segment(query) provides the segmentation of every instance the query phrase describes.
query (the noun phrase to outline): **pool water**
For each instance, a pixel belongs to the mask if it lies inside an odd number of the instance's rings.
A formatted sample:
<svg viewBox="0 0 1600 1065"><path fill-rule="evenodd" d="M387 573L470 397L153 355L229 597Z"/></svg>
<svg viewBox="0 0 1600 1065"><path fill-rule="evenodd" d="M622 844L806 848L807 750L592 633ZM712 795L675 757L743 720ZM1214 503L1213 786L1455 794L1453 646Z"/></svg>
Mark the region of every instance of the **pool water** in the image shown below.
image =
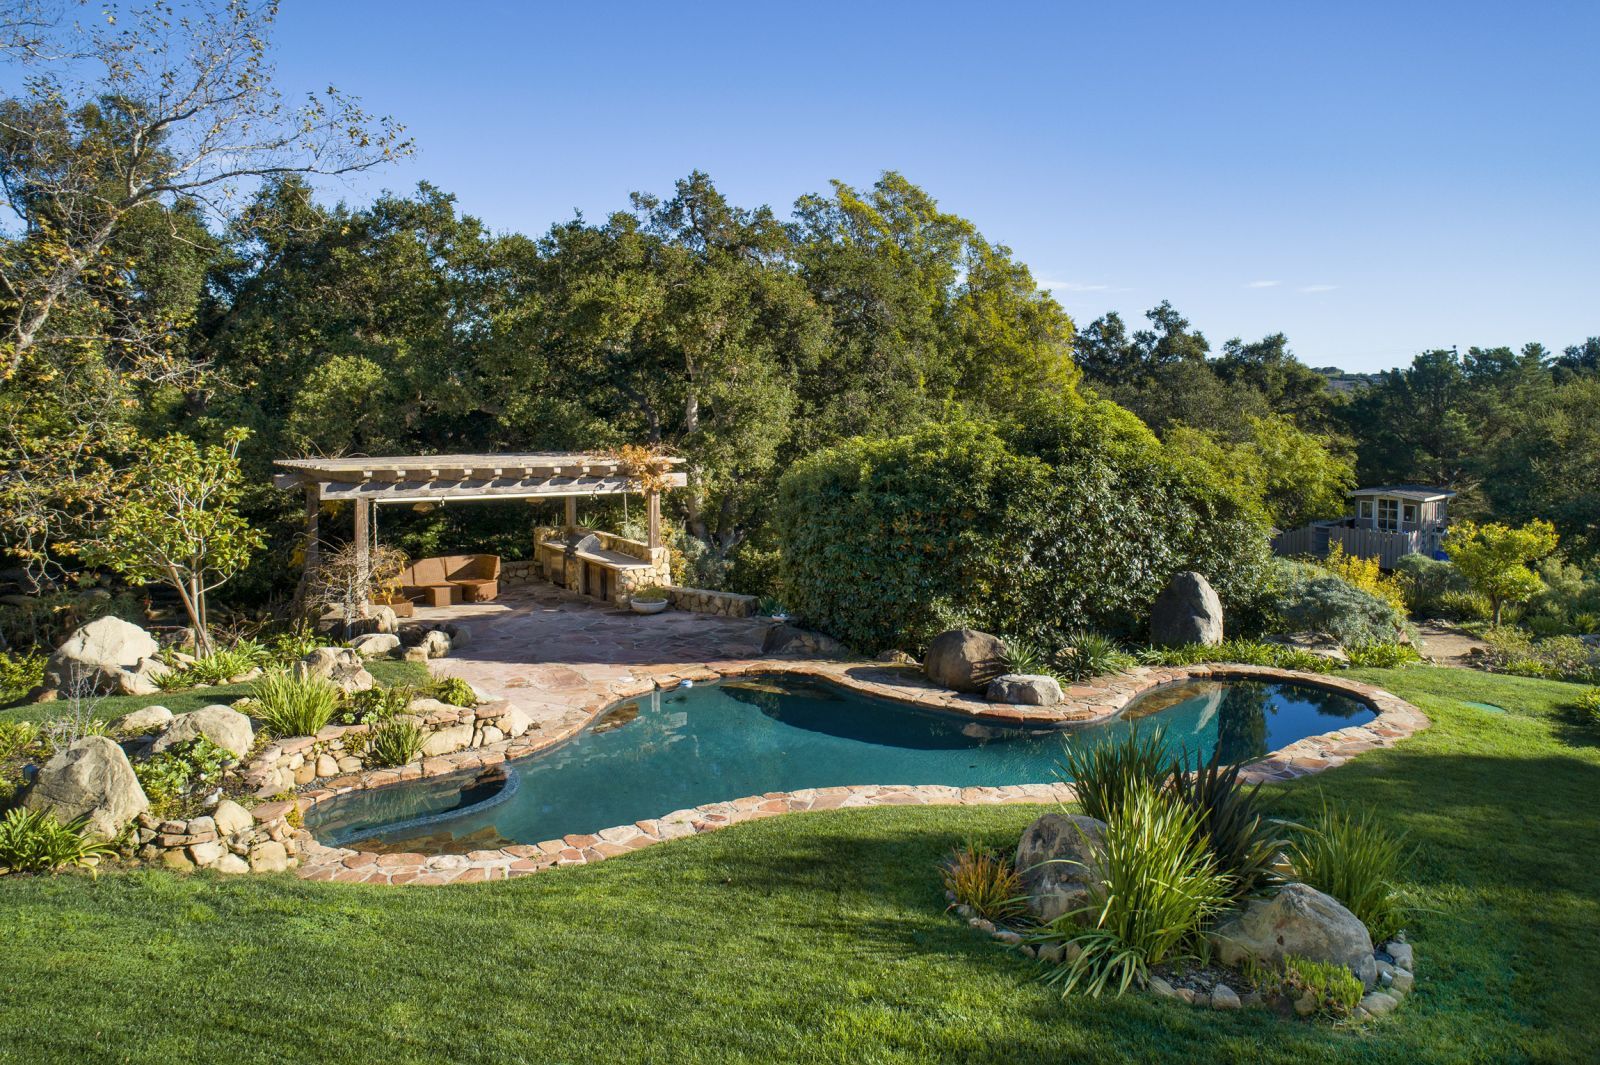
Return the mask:
<svg viewBox="0 0 1600 1065"><path fill-rule="evenodd" d="M1058 779L1063 742L1100 743L1161 724L1173 756L1184 752L1192 763L1220 748L1227 761L1250 761L1304 737L1370 721L1377 715L1363 701L1312 686L1236 681L1192 682L1148 692L1116 718L1086 726L1011 728L874 699L816 680L760 677L683 688L617 704L571 742L505 765L508 787L476 770L348 794L318 804L307 812L307 825L325 843L381 850L460 851L550 840L572 833L590 833L698 805L771 792L843 785L938 784L962 786L1047 783Z"/></svg>

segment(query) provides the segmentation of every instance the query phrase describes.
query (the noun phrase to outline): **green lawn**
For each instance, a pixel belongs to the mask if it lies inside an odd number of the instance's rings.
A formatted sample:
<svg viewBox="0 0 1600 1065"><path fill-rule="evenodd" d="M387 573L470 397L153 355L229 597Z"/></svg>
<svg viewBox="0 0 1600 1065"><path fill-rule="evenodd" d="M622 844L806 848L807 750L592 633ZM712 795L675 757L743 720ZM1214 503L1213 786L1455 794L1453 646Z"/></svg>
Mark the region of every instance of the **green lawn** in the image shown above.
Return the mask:
<svg viewBox="0 0 1600 1065"><path fill-rule="evenodd" d="M430 889L301 884L289 876L230 880L151 873L44 879L0 878L0 1062L176 1061L459 1062L902 1062L1589 1062L1600 1044L1600 735L1568 721L1560 706L1578 687L1441 669L1356 673L1419 703L1436 725L1404 745L1281 790L1289 814L1315 809L1320 794L1380 804L1422 851L1407 884L1417 900L1418 989L1395 1014L1362 1034L1250 1012L1223 1015L1145 998L1065 1002L1034 979L1034 965L945 918L933 862L966 836L1009 845L1038 808L904 808L788 816L646 850L617 860L498 884ZM1511 710L1500 716L1462 706L1462 700L1495 702Z"/></svg>
<svg viewBox="0 0 1600 1065"><path fill-rule="evenodd" d="M228 703L249 693L252 685L247 683L215 686L200 689L143 696L120 696L103 698L94 706L94 717L109 721L150 704L165 706L176 714L186 713L216 703ZM366 662L366 668L380 684L385 686L408 685L420 686L429 682L429 675L425 663L380 659ZM23 704L0 711L0 720L47 721L62 714L62 704L56 702Z"/></svg>

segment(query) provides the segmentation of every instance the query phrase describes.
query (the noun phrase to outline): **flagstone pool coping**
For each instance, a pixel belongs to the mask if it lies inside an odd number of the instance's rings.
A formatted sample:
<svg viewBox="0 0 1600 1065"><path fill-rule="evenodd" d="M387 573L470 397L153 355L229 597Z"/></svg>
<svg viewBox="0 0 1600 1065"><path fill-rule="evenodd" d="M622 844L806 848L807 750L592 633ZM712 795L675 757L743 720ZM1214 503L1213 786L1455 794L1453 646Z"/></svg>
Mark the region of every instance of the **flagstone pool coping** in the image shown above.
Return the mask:
<svg viewBox="0 0 1600 1065"><path fill-rule="evenodd" d="M931 686L915 668L860 661L755 657L688 666L681 664L616 668L536 694L544 715L540 726L519 738L421 761L398 769L375 770L324 780L287 802L261 804L253 811L260 821L284 816L295 803L302 814L318 803L349 792L494 765L550 749L579 734L606 709L619 702L682 685L756 675L795 675L827 681L858 693L1002 725L1052 724L1067 728L1112 717L1145 692L1187 681L1209 679L1293 682L1347 694L1369 705L1378 716L1371 722L1301 739L1247 766L1242 774L1249 781L1287 780L1332 768L1368 751L1389 747L1430 725L1422 711L1383 689L1335 676L1236 664L1209 664L1168 668L1145 667L1067 687L1064 702L1050 708L1001 705ZM796 812L897 805L981 805L1068 802L1075 796L1070 783L987 787L870 784L769 793L710 803L591 833L464 854L377 853L324 845L302 830L298 875L308 880L389 884L445 885L520 877L556 867L593 863L659 843L762 818Z"/></svg>

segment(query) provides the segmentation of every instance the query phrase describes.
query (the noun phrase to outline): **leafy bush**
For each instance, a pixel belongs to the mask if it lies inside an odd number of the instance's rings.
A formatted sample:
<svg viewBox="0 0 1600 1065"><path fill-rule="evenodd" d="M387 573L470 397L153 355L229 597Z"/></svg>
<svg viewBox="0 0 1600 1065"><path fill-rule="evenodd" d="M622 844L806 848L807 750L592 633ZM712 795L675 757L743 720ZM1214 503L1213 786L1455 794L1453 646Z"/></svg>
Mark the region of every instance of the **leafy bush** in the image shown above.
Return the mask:
<svg viewBox="0 0 1600 1065"><path fill-rule="evenodd" d="M1506 627L1489 629L1484 635L1488 648L1482 664L1490 671L1514 675L1563 680L1578 683L1600 684L1600 648L1593 648L1574 636L1556 636L1535 640L1522 630Z"/></svg>
<svg viewBox="0 0 1600 1065"><path fill-rule="evenodd" d="M1351 665L1360 668L1399 668L1419 662L1422 658L1419 652L1410 645L1396 642L1346 646L1344 649Z"/></svg>
<svg viewBox="0 0 1600 1065"><path fill-rule="evenodd" d="M1169 785L1175 798L1195 812L1209 848L1217 862L1218 869L1230 877L1233 895L1244 896L1258 891L1279 879L1273 868L1278 851L1286 844L1270 821L1259 798L1260 784L1250 789L1240 781L1240 765L1223 765L1220 749L1193 773L1185 773L1181 760L1172 767Z"/></svg>
<svg viewBox="0 0 1600 1065"><path fill-rule="evenodd" d="M1391 939L1404 928L1405 908L1394 882L1410 856L1404 845L1404 837L1391 834L1371 811L1346 812L1325 805L1318 818L1295 834L1287 851L1296 879L1339 900L1365 924L1376 943Z"/></svg>
<svg viewBox="0 0 1600 1065"><path fill-rule="evenodd" d="M39 738L39 729L34 723L23 721L0 721L0 760L8 759L20 753Z"/></svg>
<svg viewBox="0 0 1600 1065"><path fill-rule="evenodd" d="M1404 611L1407 605L1404 584L1395 577L1383 574L1379 558L1347 555L1342 544L1336 542L1331 547L1326 557L1313 563L1318 568L1351 586L1389 604L1397 610Z"/></svg>
<svg viewBox="0 0 1600 1065"><path fill-rule="evenodd" d="M1324 633L1344 646L1394 642L1406 632L1407 622L1404 613L1391 603L1357 587L1330 573L1323 573L1296 581L1286 590L1276 605L1287 631Z"/></svg>
<svg viewBox="0 0 1600 1065"><path fill-rule="evenodd" d="M1589 689L1581 694L1576 701L1575 707L1584 718L1593 724L1600 725L1600 687Z"/></svg>
<svg viewBox="0 0 1600 1065"><path fill-rule="evenodd" d="M406 765L419 757L426 737L424 732L412 721L404 719L394 719L381 723L370 730L366 745L365 756L369 765L380 767L396 767Z"/></svg>
<svg viewBox="0 0 1600 1065"><path fill-rule="evenodd" d="M1449 590L1439 596L1438 613L1446 618L1464 622L1487 622L1492 615L1491 605L1487 597L1469 590Z"/></svg>
<svg viewBox="0 0 1600 1065"><path fill-rule="evenodd" d="M32 651L18 652L0 651L0 706L23 700L34 689L42 685L48 656Z"/></svg>
<svg viewBox="0 0 1600 1065"><path fill-rule="evenodd" d="M1186 569L1203 571L1224 596L1252 582L1265 557L1265 529L1261 517L1218 485L1198 479L1167 456L1159 442L1123 410L1072 395L1010 427L1009 441L995 426L958 416L895 438L853 438L795 461L780 482L774 518L783 549L781 576L786 598L802 621L863 650L921 646L956 620L1049 646L1064 643L1064 618L1116 633L1136 630L1171 573Z"/></svg>
<svg viewBox="0 0 1600 1065"><path fill-rule="evenodd" d="M256 683L252 690L253 708L255 715L261 718L272 735L280 738L314 735L330 722L343 700L343 694L339 688L326 679L315 677L297 678L286 671L272 671Z"/></svg>
<svg viewBox="0 0 1600 1065"><path fill-rule="evenodd" d="M1305 650L1277 644L1240 640L1228 640L1218 645L1193 644L1176 647L1152 647L1139 652L1137 659L1146 665L1171 667L1210 663L1237 663L1316 673L1329 673L1336 665L1332 660Z"/></svg>
<svg viewBox="0 0 1600 1065"><path fill-rule="evenodd" d="M377 724L391 719L406 710L415 693L409 685L391 688L375 687L351 693L335 714L334 722L343 725L366 724Z"/></svg>
<svg viewBox="0 0 1600 1065"><path fill-rule="evenodd" d="M472 707L478 703L478 699L469 682L459 677L445 677L438 680L434 686L434 697L443 702L460 707Z"/></svg>
<svg viewBox="0 0 1600 1065"><path fill-rule="evenodd" d="M1000 657L1003 672L1013 674L1041 674L1046 672L1049 667L1048 657L1045 651L1032 641L1020 638L1007 636L1002 638L1003 649Z"/></svg>
<svg viewBox="0 0 1600 1065"><path fill-rule="evenodd" d="M177 816L184 812L186 800L198 801L220 785L225 769L235 761L232 753L212 743L202 736L173 746L148 759L134 764L134 772L151 804L152 812L159 817Z"/></svg>
<svg viewBox="0 0 1600 1065"><path fill-rule="evenodd" d="M1127 653L1111 638L1094 632L1082 631L1067 636L1068 645L1055 658L1062 672L1072 680L1081 680L1093 677L1124 672L1137 663L1135 657Z"/></svg>
<svg viewBox="0 0 1600 1065"><path fill-rule="evenodd" d="M1581 634L1600 632L1600 576L1588 576L1577 566L1552 558L1545 561L1537 568L1544 587L1527 605L1523 618L1523 623L1539 635Z"/></svg>
<svg viewBox="0 0 1600 1065"><path fill-rule="evenodd" d="M156 683L165 691L176 691L202 684L211 685L225 684L261 665L266 658L265 649L252 641L241 641L242 645L219 649L199 657L193 662L162 676Z"/></svg>
<svg viewBox="0 0 1600 1065"><path fill-rule="evenodd" d="M1087 816L1109 822L1119 803L1143 786L1158 787L1163 785L1168 775L1170 757L1167 753L1164 728L1159 726L1146 732L1134 728L1118 740L1089 744L1077 744L1070 737L1064 740L1063 761L1059 766L1063 779L1073 782L1080 805Z"/></svg>
<svg viewBox="0 0 1600 1065"><path fill-rule="evenodd" d="M980 916L993 921L1012 921L1027 914L1027 899L1020 877L1008 857L970 841L953 852L942 868L944 886L955 895L956 903L967 905Z"/></svg>
<svg viewBox="0 0 1600 1065"><path fill-rule="evenodd" d="M1468 583L1452 563L1431 558L1421 554L1410 554L1399 558L1394 567L1394 575L1404 592L1406 606L1412 615L1419 617L1459 617L1447 603L1446 595L1470 595ZM1484 606L1487 615L1487 601Z"/></svg>
<svg viewBox="0 0 1600 1065"><path fill-rule="evenodd" d="M1046 979L1063 984L1064 993L1080 991L1096 996L1111 987L1118 993L1147 982L1149 967L1178 957L1195 944L1202 924L1225 906L1234 889L1207 847L1198 812L1148 781L1135 782L1112 808L1107 823L1103 861L1104 879L1090 886L1089 904L1075 914L1061 916L1036 936L1036 941L1074 943L1079 951L1071 962L1052 971Z"/></svg>
<svg viewBox="0 0 1600 1065"><path fill-rule="evenodd" d="M1351 1016L1365 994L1365 989L1359 978L1346 966L1333 962L1318 962L1292 955L1285 957L1279 980L1278 992L1299 1003L1309 997L1312 1003L1312 1013L1336 1019Z"/></svg>
<svg viewBox="0 0 1600 1065"><path fill-rule="evenodd" d="M96 859L110 852L110 847L85 835L86 817L64 824L60 823L50 810L29 810L19 807L8 811L0 822L0 865L22 872L51 872L70 867L92 865Z"/></svg>

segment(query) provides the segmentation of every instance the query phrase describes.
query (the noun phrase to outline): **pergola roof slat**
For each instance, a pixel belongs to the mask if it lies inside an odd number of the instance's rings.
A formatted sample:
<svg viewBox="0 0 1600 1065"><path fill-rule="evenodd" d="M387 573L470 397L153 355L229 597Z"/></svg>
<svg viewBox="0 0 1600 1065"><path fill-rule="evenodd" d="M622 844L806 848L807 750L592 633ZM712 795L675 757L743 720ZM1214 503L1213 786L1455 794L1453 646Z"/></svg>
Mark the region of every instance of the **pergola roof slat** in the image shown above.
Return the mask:
<svg viewBox="0 0 1600 1065"><path fill-rule="evenodd" d="M624 464L611 455L592 453L517 453L505 454L283 459L275 463L287 472L274 475L274 485L286 489L314 485L323 500L363 499L375 502L426 500L551 497L618 494L640 491L637 481L627 475ZM685 487L688 478L682 471L672 470L664 474L665 488ZM682 465L682 458L665 457L667 466Z"/></svg>

